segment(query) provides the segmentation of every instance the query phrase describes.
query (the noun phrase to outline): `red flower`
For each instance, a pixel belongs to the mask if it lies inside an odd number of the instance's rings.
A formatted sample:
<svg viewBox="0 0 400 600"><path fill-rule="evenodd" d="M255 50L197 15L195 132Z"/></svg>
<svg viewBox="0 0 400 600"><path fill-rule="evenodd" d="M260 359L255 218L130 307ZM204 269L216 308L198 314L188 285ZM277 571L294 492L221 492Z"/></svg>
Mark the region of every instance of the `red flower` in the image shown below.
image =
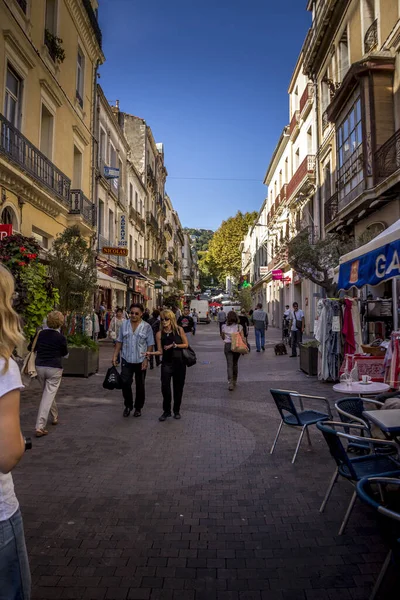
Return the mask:
<svg viewBox="0 0 400 600"><path fill-rule="evenodd" d="M26 248L22 246L22 247L19 248L19 249L21 253L26 252Z"/></svg>
<svg viewBox="0 0 400 600"><path fill-rule="evenodd" d="M22 261L21 261L17 263L19 264L17 265L22 266L26 266L26 263Z"/></svg>

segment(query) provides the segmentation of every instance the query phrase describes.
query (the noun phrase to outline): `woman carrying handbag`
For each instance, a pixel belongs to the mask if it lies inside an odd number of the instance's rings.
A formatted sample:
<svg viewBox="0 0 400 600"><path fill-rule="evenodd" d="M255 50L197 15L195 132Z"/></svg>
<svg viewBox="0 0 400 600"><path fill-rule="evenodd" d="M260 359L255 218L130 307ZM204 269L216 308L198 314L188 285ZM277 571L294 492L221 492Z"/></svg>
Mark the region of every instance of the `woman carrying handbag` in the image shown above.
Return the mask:
<svg viewBox="0 0 400 600"><path fill-rule="evenodd" d="M246 354L249 352L244 335L242 326L238 323L238 317L235 311L230 311L227 316L227 322L222 326L221 337L224 342L224 351L227 363L228 385L229 391L233 391L236 385L238 376L238 362L241 354Z"/></svg>

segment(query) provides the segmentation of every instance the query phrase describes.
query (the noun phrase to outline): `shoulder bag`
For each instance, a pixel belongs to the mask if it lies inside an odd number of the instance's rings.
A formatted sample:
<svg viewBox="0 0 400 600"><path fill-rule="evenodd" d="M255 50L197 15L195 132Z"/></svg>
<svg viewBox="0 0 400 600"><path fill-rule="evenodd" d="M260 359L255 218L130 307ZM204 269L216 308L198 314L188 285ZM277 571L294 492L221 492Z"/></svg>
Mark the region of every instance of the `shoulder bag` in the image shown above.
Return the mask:
<svg viewBox="0 0 400 600"><path fill-rule="evenodd" d="M298 320L296 316L296 311L294 314L295 318L296 328L301 331L303 326L303 324L302 320Z"/></svg>
<svg viewBox="0 0 400 600"><path fill-rule="evenodd" d="M238 328L238 332L235 332L231 334L231 348L232 352L238 353L241 354L247 354L249 353L249 349L246 343L243 339L239 329L239 326Z"/></svg>
<svg viewBox="0 0 400 600"><path fill-rule="evenodd" d="M182 356L184 364L188 367L190 367L196 364L197 360L197 359L196 355L193 349L189 346L186 348L182 349Z"/></svg>
<svg viewBox="0 0 400 600"><path fill-rule="evenodd" d="M30 383L37 375L35 363L36 359L36 354L35 349L39 335L41 330L38 330L36 334L32 344L31 349L25 357L21 369L21 375L23 382L23 384L27 387Z"/></svg>

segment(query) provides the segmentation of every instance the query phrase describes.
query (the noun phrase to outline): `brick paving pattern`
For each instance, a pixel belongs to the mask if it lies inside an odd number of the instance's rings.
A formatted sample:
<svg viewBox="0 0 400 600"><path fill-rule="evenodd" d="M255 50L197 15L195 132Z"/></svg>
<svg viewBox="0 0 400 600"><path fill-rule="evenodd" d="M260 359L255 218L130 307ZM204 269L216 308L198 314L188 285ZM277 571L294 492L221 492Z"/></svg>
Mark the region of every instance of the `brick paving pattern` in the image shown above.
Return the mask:
<svg viewBox="0 0 400 600"><path fill-rule="evenodd" d="M297 361L286 356L275 357L272 349L280 334L269 329L266 352L242 357L239 363L239 383L234 393L227 390L225 357L215 324L201 326L192 344L198 355L198 365L188 370L180 421L157 422L162 409L158 368L148 373L146 386L147 400L141 417L124 419L121 393L105 391L101 384L113 350L108 343L102 344L100 373L88 379L64 378L58 396L61 423L45 438L34 440L34 449L24 457L13 478L22 509L33 578L33 599L138 600L366 600L384 559L385 551L376 530L373 514L358 503L344 536L336 535L352 491L347 481L338 483L324 515L317 512L335 466L318 431L311 429L312 447L304 440L295 465L290 464L298 433L284 428L273 456L268 453L280 419L268 390L273 386L326 396L333 404L337 397L330 386L300 373ZM32 434L40 393L36 382L22 396L22 425L25 435ZM391 599L390 591L384 589L380 598Z"/></svg>

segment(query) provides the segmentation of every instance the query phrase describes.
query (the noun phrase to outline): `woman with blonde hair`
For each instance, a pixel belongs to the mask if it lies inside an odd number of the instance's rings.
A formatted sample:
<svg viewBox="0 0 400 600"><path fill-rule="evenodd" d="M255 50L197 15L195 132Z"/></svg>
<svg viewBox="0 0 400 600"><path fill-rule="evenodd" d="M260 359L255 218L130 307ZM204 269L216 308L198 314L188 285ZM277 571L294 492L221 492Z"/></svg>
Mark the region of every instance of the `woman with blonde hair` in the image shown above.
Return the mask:
<svg viewBox="0 0 400 600"><path fill-rule="evenodd" d="M171 406L172 402L171 385L171 378L173 383L173 410L175 419L181 419L180 410L186 373L186 366L183 360L182 350L189 345L184 331L182 327L178 326L175 315L171 310L163 310L160 315L161 329L156 335L157 352L147 352L146 356L154 355L158 356L162 355L161 374L161 384L163 399L163 413L159 418L160 421L164 421L171 416Z"/></svg>
<svg viewBox="0 0 400 600"><path fill-rule="evenodd" d="M51 411L53 425L58 425L58 411L55 398L60 385L63 371L62 364L62 358L68 355L67 342L65 336L60 333L60 329L64 322L64 317L62 313L57 311L52 311L47 316L47 328L42 331L38 334L35 348L36 354L36 361L35 361L38 380L42 387L43 391L36 422L36 437L42 437L48 434L46 427L49 415Z"/></svg>
<svg viewBox="0 0 400 600"><path fill-rule="evenodd" d="M26 442L21 433L19 412L20 406L20 391L23 387L18 367L12 356L14 350L22 345L24 338L21 331L19 317L12 307L12 300L14 293L14 281L12 275L4 266L0 265L0 600L8 600L12 599L29 600L31 582L29 565L25 542L22 518L18 501L15 495L11 471L18 463L27 447Z"/></svg>

